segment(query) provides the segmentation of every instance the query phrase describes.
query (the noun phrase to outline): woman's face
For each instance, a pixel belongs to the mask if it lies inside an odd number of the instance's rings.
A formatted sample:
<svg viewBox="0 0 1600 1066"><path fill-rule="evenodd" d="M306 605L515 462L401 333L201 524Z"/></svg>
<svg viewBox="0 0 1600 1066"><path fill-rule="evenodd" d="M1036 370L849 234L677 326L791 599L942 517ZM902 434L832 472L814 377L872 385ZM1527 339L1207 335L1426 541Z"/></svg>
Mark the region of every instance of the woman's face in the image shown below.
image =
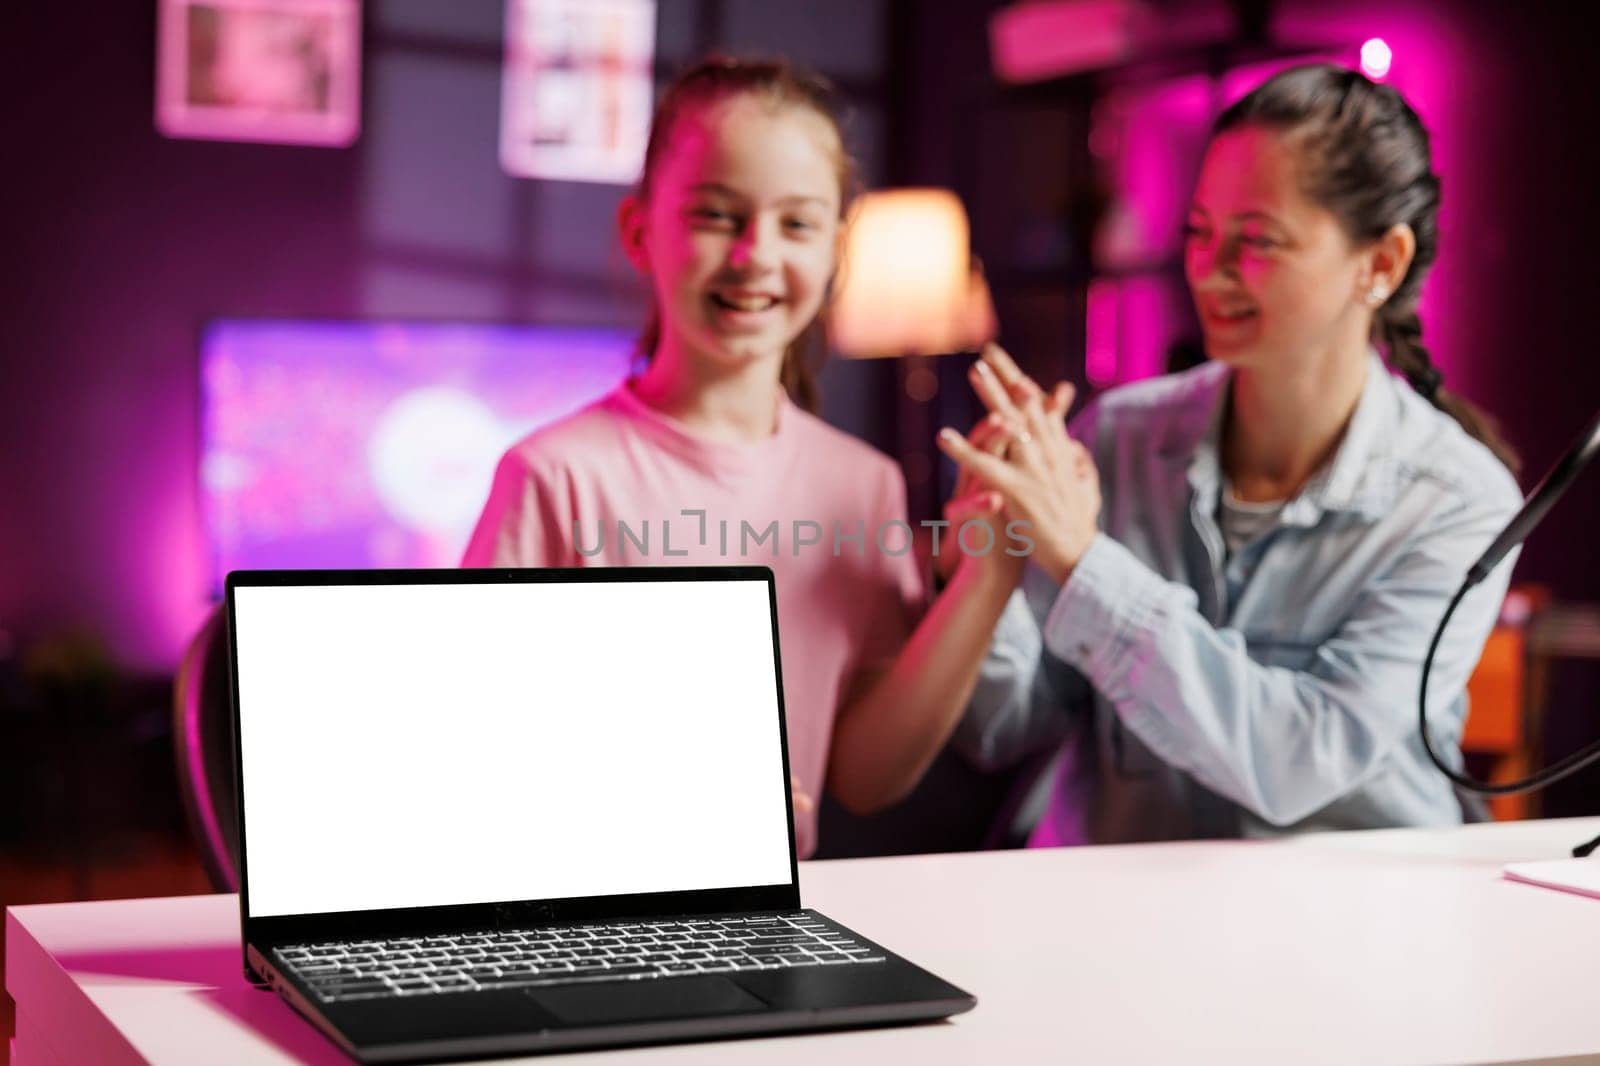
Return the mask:
<svg viewBox="0 0 1600 1066"><path fill-rule="evenodd" d="M1207 354L1231 366L1294 368L1316 365L1324 355L1354 345L1364 348L1372 314L1362 302L1371 267L1351 244L1335 216L1303 195L1293 142L1278 132L1259 127L1245 127L1218 134L1207 150L1188 215L1185 249L1185 272L1203 329Z"/></svg>
<svg viewBox="0 0 1600 1066"><path fill-rule="evenodd" d="M631 233L628 207L623 212L624 239L636 264L649 273L658 303L664 336L671 336L691 355L731 369L756 361L780 361L784 350L819 313L836 263L841 194L836 165L839 148L836 134L828 120L801 107L775 107L745 94L691 108L679 118L653 180L649 204L636 204Z"/></svg>

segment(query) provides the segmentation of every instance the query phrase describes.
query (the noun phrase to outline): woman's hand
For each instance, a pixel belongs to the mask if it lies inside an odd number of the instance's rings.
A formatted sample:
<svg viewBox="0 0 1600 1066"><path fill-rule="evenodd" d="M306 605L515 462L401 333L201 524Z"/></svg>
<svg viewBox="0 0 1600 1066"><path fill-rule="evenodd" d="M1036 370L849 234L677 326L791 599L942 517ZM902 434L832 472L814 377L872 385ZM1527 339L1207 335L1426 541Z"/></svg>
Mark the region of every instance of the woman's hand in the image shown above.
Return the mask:
<svg viewBox="0 0 1600 1066"><path fill-rule="evenodd" d="M1003 521L1015 517L1004 513L1004 497L985 484L969 466L960 466L954 492L942 511L949 526L933 563L941 582L948 582L963 559L969 559L973 565L992 565L1001 570L1013 585L1019 580L1027 558L1007 554L1001 546L1008 542ZM976 449L1002 459L1016 434L984 391L994 387L995 375L980 359L969 372L969 380L990 411L971 431L967 440ZM1074 389L1069 383L1060 383L1047 395L1039 394L1046 418L1063 420L1074 399ZM960 536L962 528L975 520L989 527L988 543L996 546L984 556L970 555L962 550ZM1016 368L998 347L990 345L1011 368Z"/></svg>
<svg viewBox="0 0 1600 1066"><path fill-rule="evenodd" d="M996 345L990 344L973 370L973 384L980 398L999 421L993 434L981 437L983 447L948 428L939 433L940 448L960 465L964 475L1001 496L1003 512L1009 519L1026 521L1035 546L1033 559L1058 582L1065 582L1097 532L1100 503L1098 475L1086 448L1068 436L1062 415L1071 398L1070 386L1059 386L1048 396Z"/></svg>

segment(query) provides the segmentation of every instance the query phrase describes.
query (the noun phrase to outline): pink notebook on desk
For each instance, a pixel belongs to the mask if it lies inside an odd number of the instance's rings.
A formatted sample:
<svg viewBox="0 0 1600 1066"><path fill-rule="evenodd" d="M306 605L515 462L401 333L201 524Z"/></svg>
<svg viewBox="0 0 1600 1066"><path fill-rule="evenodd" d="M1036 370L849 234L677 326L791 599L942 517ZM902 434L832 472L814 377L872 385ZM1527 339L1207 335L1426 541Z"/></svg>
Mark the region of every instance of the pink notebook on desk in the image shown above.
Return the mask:
<svg viewBox="0 0 1600 1066"><path fill-rule="evenodd" d="M1507 864L1503 871L1505 878L1526 883L1600 899L1600 858L1567 859Z"/></svg>

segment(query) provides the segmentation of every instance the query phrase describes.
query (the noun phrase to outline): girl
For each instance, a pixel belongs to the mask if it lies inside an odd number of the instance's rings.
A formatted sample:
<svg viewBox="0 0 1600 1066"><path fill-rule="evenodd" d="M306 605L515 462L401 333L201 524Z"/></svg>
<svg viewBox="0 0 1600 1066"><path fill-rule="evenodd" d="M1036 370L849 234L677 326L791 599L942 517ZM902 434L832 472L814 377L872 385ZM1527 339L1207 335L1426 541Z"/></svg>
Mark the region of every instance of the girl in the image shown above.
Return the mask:
<svg viewBox="0 0 1600 1066"><path fill-rule="evenodd" d="M923 608L923 585L910 553L903 479L893 462L814 416L816 389L806 360L834 273L852 171L826 84L783 64L715 59L687 71L667 92L656 111L639 187L619 208L620 239L631 262L650 280L655 306L640 348L649 366L608 398L515 444L499 465L488 502L465 555L466 566L564 566L642 563L762 563L775 570L791 765L796 775L797 834L802 856L815 848L815 820L810 799L825 783L846 806L862 812L882 807L910 791L965 705L1004 598L970 596L977 570L962 569L913 631Z"/></svg>
<svg viewBox="0 0 1600 1066"><path fill-rule="evenodd" d="M1278 74L1225 112L1215 126L1188 216L1185 266L1211 362L1188 373L1113 390L1075 419L1069 432L1045 412L1038 389L1000 352L989 352L973 382L994 414L971 442L944 430L940 445L1002 500L1003 513L1033 521L1038 549L1001 625L960 738L981 763L995 765L1068 737L1035 845L1454 823L1461 815L1449 782L1427 760L1417 727L1417 687L1427 642L1468 567L1521 503L1504 448L1475 409L1445 390L1421 340L1417 295L1438 250L1438 189L1424 126L1396 92L1336 66L1313 65ZM1465 716L1464 688L1505 592L1510 562L1464 600L1439 652L1429 697L1438 748L1455 748Z"/></svg>

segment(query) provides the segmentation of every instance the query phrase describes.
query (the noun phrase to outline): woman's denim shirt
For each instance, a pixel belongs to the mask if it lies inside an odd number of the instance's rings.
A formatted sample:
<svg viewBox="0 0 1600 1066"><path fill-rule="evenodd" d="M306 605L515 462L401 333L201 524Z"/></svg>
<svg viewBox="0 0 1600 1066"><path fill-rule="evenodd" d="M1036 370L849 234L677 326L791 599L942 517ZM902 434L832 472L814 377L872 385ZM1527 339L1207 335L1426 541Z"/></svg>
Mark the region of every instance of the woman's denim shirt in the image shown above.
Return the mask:
<svg viewBox="0 0 1600 1066"><path fill-rule="evenodd" d="M1060 744L1049 804L1032 843L1065 844L1202 837L1259 836L1298 830L1451 824L1462 817L1451 783L1431 765L1420 742L1417 705L1422 659L1445 608L1470 566L1521 505L1517 483L1489 451L1393 375L1373 352L1361 398L1335 454L1261 535L1227 558L1216 517L1222 480L1217 443L1231 372L1220 363L1111 391L1075 419L1070 430L1094 454L1102 487L1101 530L1063 588L1031 565L1002 617L956 742L981 766L996 767ZM1513 556L1462 601L1438 650L1430 681L1429 724L1435 747L1455 758L1466 711L1465 687L1506 591Z"/></svg>

